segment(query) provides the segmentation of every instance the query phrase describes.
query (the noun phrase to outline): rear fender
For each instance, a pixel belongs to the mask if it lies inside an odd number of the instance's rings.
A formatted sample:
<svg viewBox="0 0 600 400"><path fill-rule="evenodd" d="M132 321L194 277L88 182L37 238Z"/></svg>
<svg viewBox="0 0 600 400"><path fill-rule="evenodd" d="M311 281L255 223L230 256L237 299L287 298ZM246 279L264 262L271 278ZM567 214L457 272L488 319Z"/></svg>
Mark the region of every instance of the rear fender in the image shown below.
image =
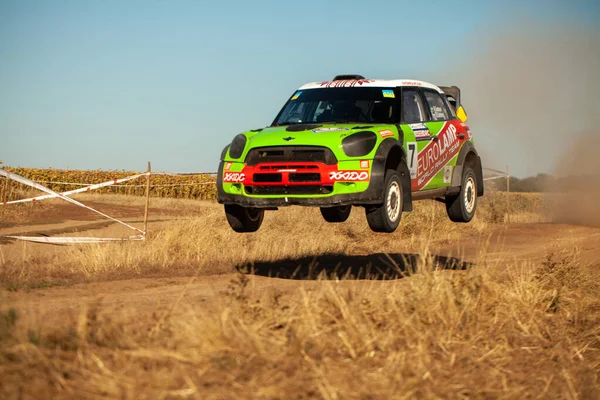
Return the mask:
<svg viewBox="0 0 600 400"><path fill-rule="evenodd" d="M484 192L484 184L481 160L474 146L471 142L465 142L461 149L458 156L456 165L454 169L451 184L451 186L448 191L448 194L454 194L459 192L462 185L462 179L464 166L467 161L470 163L476 175L478 191L477 196L483 196Z"/></svg>

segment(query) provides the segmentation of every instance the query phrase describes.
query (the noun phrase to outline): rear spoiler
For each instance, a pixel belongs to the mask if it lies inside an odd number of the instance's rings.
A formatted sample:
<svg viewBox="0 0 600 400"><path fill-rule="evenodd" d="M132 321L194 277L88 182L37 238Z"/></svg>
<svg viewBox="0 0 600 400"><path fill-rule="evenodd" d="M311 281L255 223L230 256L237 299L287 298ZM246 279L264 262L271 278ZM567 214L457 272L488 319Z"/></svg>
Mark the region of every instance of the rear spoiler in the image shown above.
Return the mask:
<svg viewBox="0 0 600 400"><path fill-rule="evenodd" d="M449 102L454 103L455 109L456 109L461 105L460 94L460 89L456 86L452 86L448 87L444 86L439 86L440 89L445 93L446 97L449 97Z"/></svg>
<svg viewBox="0 0 600 400"><path fill-rule="evenodd" d="M467 118L467 115L465 110L461 103L461 93L460 89L456 86L445 87L445 86L438 87L443 91L448 101L454 109L456 113L456 115L462 122L466 122Z"/></svg>

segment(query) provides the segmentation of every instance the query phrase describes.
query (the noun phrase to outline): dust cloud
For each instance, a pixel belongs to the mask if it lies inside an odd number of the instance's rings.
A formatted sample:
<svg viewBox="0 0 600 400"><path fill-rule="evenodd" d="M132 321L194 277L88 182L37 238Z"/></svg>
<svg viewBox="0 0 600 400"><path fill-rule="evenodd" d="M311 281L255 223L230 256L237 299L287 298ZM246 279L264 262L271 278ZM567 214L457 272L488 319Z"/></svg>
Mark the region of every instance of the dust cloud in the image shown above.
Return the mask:
<svg viewBox="0 0 600 400"><path fill-rule="evenodd" d="M553 222L593 226L600 226L600 130L593 133L589 133L578 138L559 161L554 174L555 179L546 188L545 200L549 207Z"/></svg>
<svg viewBox="0 0 600 400"><path fill-rule="evenodd" d="M489 28L475 33L472 40L459 46L465 55L458 64L451 65L444 75L443 84L455 84L462 88L462 99L469 116L469 124L475 136L476 144L481 153L484 166L503 170L505 165L509 165L511 174L521 178L542 173L552 174L555 178L549 180L546 197L551 207L552 221L600 226L600 30L578 26L565 21L560 24L546 25L530 21L495 29Z"/></svg>
<svg viewBox="0 0 600 400"><path fill-rule="evenodd" d="M484 166L503 170L508 164L513 175L521 178L541 173L553 173L566 150L586 132L594 132L600 136L599 96L600 92L600 30L569 27L568 23L548 25L528 21L498 28L487 28L471 35L472 39L458 45L460 62L448 65L440 83L458 85L462 90L462 99L469 116L469 124L474 134L478 149L481 149ZM456 54L448 59L457 59Z"/></svg>

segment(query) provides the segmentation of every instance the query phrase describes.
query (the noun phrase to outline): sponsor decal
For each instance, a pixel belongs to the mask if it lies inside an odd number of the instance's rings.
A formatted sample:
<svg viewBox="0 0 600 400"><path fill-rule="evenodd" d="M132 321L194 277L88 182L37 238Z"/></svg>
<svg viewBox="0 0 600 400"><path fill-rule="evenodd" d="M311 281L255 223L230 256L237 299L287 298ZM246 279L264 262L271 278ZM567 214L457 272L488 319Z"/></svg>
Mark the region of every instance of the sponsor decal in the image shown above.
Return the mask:
<svg viewBox="0 0 600 400"><path fill-rule="evenodd" d="M406 142L406 148L408 152L407 162L410 172L411 180L415 180L417 176L418 149L417 142Z"/></svg>
<svg viewBox="0 0 600 400"><path fill-rule="evenodd" d="M279 172L285 172L292 173L297 171L297 169L280 169L276 171Z"/></svg>
<svg viewBox="0 0 600 400"><path fill-rule="evenodd" d="M393 90L382 90L383 97L386 98L395 98L395 94Z"/></svg>
<svg viewBox="0 0 600 400"><path fill-rule="evenodd" d="M401 81L402 85L411 86L422 86L422 84L421 82L413 81Z"/></svg>
<svg viewBox="0 0 600 400"><path fill-rule="evenodd" d="M451 182L453 167L451 166L446 166L444 169L444 183L449 183Z"/></svg>
<svg viewBox="0 0 600 400"><path fill-rule="evenodd" d="M333 181L345 181L349 182L360 181L365 181L369 180L369 171L331 171L329 177L329 179Z"/></svg>
<svg viewBox="0 0 600 400"><path fill-rule="evenodd" d="M223 178L223 182L231 182L229 183L238 182L243 182L245 179L245 175L246 174L242 173L226 172L228 173L225 173Z"/></svg>
<svg viewBox="0 0 600 400"><path fill-rule="evenodd" d="M384 130L379 130L378 133L379 133L381 137L385 138L386 137L394 136L394 132L388 129Z"/></svg>
<svg viewBox="0 0 600 400"><path fill-rule="evenodd" d="M361 160L360 163L360 168L367 169L369 168L370 164L369 160Z"/></svg>
<svg viewBox="0 0 600 400"><path fill-rule="evenodd" d="M313 129L312 132L315 133L338 132L336 131L348 131L349 129L350 128L334 127L330 127L328 128L321 128Z"/></svg>
<svg viewBox="0 0 600 400"><path fill-rule="evenodd" d="M232 165L232 163L230 162L226 162L224 168L225 171L229 171Z"/></svg>
<svg viewBox="0 0 600 400"><path fill-rule="evenodd" d="M362 79L358 80L349 80L327 81L321 82L318 84L322 87L332 88L333 87L337 88L338 87L354 87L357 85L361 86L361 85L373 82L375 82L374 80L366 79Z"/></svg>
<svg viewBox="0 0 600 400"><path fill-rule="evenodd" d="M302 93L302 91L300 91L296 92L292 97L291 100L295 100L299 98Z"/></svg>
<svg viewBox="0 0 600 400"><path fill-rule="evenodd" d="M409 124L410 127L413 131L417 140L420 140L431 139L430 131L429 130L425 124L421 123L416 123L414 124Z"/></svg>
<svg viewBox="0 0 600 400"><path fill-rule="evenodd" d="M430 142L422 150L418 152L417 163L417 180L412 182L412 190L420 190L449 162L451 158L457 154L461 145L461 140L459 139L456 126L450 123L446 123L437 136L438 140Z"/></svg>
<svg viewBox="0 0 600 400"><path fill-rule="evenodd" d="M283 141L291 141L295 139L294 137L286 137L281 139L285 140Z"/></svg>

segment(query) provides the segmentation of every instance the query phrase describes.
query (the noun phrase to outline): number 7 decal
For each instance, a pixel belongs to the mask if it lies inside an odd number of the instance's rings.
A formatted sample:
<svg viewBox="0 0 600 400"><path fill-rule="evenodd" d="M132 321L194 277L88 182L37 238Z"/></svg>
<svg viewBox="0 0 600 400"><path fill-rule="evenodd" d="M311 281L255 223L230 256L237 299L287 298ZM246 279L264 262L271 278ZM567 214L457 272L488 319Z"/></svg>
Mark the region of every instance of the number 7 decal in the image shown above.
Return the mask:
<svg viewBox="0 0 600 400"><path fill-rule="evenodd" d="M411 179L417 179L417 165L418 165L417 161L418 157L417 144L416 142L408 142L406 145L408 150L407 161L408 166L410 173Z"/></svg>

